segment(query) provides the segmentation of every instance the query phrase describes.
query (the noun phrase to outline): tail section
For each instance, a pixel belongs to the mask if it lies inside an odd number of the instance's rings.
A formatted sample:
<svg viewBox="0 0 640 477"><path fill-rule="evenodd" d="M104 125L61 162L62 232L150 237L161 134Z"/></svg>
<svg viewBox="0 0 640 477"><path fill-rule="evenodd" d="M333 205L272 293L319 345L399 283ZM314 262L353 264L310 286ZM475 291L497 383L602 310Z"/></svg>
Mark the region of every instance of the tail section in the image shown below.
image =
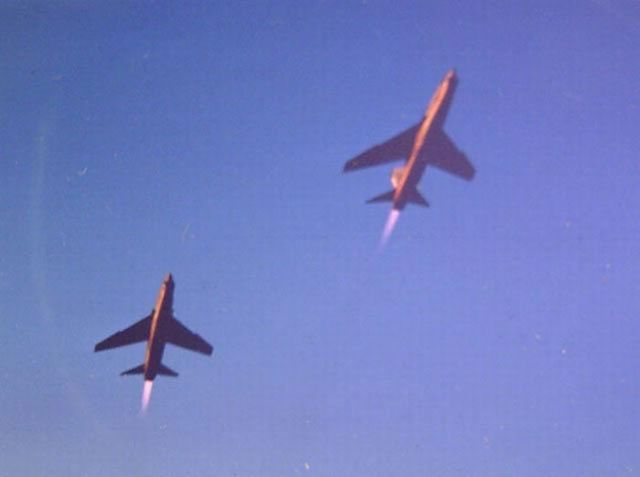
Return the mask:
<svg viewBox="0 0 640 477"><path fill-rule="evenodd" d="M395 191L396 190L392 190L390 191L382 194L372 198L367 201L367 203L389 202L393 202Z"/></svg>
<svg viewBox="0 0 640 477"><path fill-rule="evenodd" d="M158 370L158 374L160 375L173 377L177 377L178 375L179 374L168 367L160 363Z"/></svg>
<svg viewBox="0 0 640 477"><path fill-rule="evenodd" d="M179 374L161 363L158 369L157 374L165 376L177 377ZM128 375L132 375L143 374L145 373L144 364L138 366L130 369L121 373L121 376Z"/></svg>
<svg viewBox="0 0 640 477"><path fill-rule="evenodd" d="M121 376L128 375L143 374L144 372L144 364L138 365L140 366L135 367L123 372L120 374Z"/></svg>
<svg viewBox="0 0 640 477"><path fill-rule="evenodd" d="M429 207L429 203L416 188L412 188L403 193L396 204L396 208L403 209L406 203L411 203L425 207ZM395 194L396 190L392 190L367 200L367 203L394 202Z"/></svg>
<svg viewBox="0 0 640 477"><path fill-rule="evenodd" d="M419 205L425 207L429 207L429 203L428 202L420 192L415 188L413 188L408 194L408 202L411 203Z"/></svg>

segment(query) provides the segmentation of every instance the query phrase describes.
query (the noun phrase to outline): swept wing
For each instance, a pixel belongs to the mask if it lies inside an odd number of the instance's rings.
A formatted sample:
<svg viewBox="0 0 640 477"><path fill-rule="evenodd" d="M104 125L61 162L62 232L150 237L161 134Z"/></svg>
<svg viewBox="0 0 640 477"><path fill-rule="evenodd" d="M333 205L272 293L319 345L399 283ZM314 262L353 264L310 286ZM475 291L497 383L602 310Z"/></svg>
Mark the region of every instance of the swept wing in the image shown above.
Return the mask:
<svg viewBox="0 0 640 477"><path fill-rule="evenodd" d="M135 343L145 341L148 339L150 326L153 313L125 329L117 332L95 345L94 351L100 351L110 349Z"/></svg>
<svg viewBox="0 0 640 477"><path fill-rule="evenodd" d="M429 138L422 153L422 157L429 164L439 168L444 171L470 181L475 176L475 169L463 152L459 150L442 129L433 131L433 136Z"/></svg>
<svg viewBox="0 0 640 477"><path fill-rule="evenodd" d="M444 171L470 181L475 176L475 169L463 152L459 150L443 130L437 128L428 139L421 154L422 159L428 163ZM418 123L390 139L365 151L347 162L343 170L347 172L399 160L406 159L411 150L419 124Z"/></svg>
<svg viewBox="0 0 640 477"><path fill-rule="evenodd" d="M348 161L345 165L343 171L347 172L367 167L379 165L398 160L406 159L412 148L417 130L420 124L420 122L383 143L374 146Z"/></svg>
<svg viewBox="0 0 640 477"><path fill-rule="evenodd" d="M168 327L165 338L167 343L170 343L183 348L209 355L211 355L213 351L213 347L200 336L190 330L175 318L167 323Z"/></svg>

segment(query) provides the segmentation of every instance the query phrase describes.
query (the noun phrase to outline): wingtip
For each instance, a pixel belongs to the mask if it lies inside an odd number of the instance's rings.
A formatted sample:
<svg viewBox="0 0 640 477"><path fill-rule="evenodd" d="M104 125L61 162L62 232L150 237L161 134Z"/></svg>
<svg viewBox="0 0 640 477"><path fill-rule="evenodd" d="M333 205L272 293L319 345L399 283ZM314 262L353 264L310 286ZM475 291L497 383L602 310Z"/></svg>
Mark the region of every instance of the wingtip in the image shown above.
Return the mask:
<svg viewBox="0 0 640 477"><path fill-rule="evenodd" d="M356 158L349 159L344 165L342 169L343 174L344 173L351 172L359 169L361 165L361 161L358 161L356 156Z"/></svg>
<svg viewBox="0 0 640 477"><path fill-rule="evenodd" d="M475 178L477 170L472 166L468 176L467 179L468 181L472 181Z"/></svg>

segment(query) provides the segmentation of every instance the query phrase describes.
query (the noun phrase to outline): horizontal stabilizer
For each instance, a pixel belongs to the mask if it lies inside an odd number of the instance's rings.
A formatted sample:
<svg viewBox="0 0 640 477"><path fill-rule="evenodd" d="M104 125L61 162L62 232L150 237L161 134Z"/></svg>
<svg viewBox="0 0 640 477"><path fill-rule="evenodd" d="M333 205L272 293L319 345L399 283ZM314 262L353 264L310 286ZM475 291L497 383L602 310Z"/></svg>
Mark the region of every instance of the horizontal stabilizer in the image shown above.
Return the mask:
<svg viewBox="0 0 640 477"><path fill-rule="evenodd" d="M144 372L144 364L138 365L140 366L135 367L123 372L120 374L121 376L128 375L143 374Z"/></svg>
<svg viewBox="0 0 640 477"><path fill-rule="evenodd" d="M159 376L160 375L166 376L177 377L178 375L178 373L177 373L161 363L160 363L158 371Z"/></svg>
<svg viewBox="0 0 640 477"><path fill-rule="evenodd" d="M418 190L414 188L413 190L409 192L408 197L408 202L415 204L420 205L424 207L429 207L429 203L428 202L424 197Z"/></svg>
<svg viewBox="0 0 640 477"><path fill-rule="evenodd" d="M392 190L390 191L382 194L368 200L367 203L389 202L393 202L395 191L396 190Z"/></svg>

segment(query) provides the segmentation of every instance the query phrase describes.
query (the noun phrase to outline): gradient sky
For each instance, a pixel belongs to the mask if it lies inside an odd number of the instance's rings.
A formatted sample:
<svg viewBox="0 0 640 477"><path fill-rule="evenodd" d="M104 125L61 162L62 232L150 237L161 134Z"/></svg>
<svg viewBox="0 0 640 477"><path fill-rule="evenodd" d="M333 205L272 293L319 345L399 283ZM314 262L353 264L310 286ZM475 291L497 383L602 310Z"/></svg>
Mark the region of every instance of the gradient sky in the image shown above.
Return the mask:
<svg viewBox="0 0 640 477"><path fill-rule="evenodd" d="M493 2L454 1L412 2L353 1L183 2L32 1L7 0L0 5L0 343L0 475L14 476L443 476L620 476L640 473L640 220L640 4L632 0ZM473 183L428 168L420 187L432 208L406 207L384 253L375 252L389 205L364 205L365 200L389 189L390 165L342 176L344 161L416 122L442 76L453 66L461 79L445 129L478 169ZM169 346L163 362L180 373L179 379L157 378L148 415L139 416L142 379L117 375L143 361L143 344L94 355L95 342L149 314L164 275L171 270L176 280L175 315L216 347L212 359Z"/></svg>

